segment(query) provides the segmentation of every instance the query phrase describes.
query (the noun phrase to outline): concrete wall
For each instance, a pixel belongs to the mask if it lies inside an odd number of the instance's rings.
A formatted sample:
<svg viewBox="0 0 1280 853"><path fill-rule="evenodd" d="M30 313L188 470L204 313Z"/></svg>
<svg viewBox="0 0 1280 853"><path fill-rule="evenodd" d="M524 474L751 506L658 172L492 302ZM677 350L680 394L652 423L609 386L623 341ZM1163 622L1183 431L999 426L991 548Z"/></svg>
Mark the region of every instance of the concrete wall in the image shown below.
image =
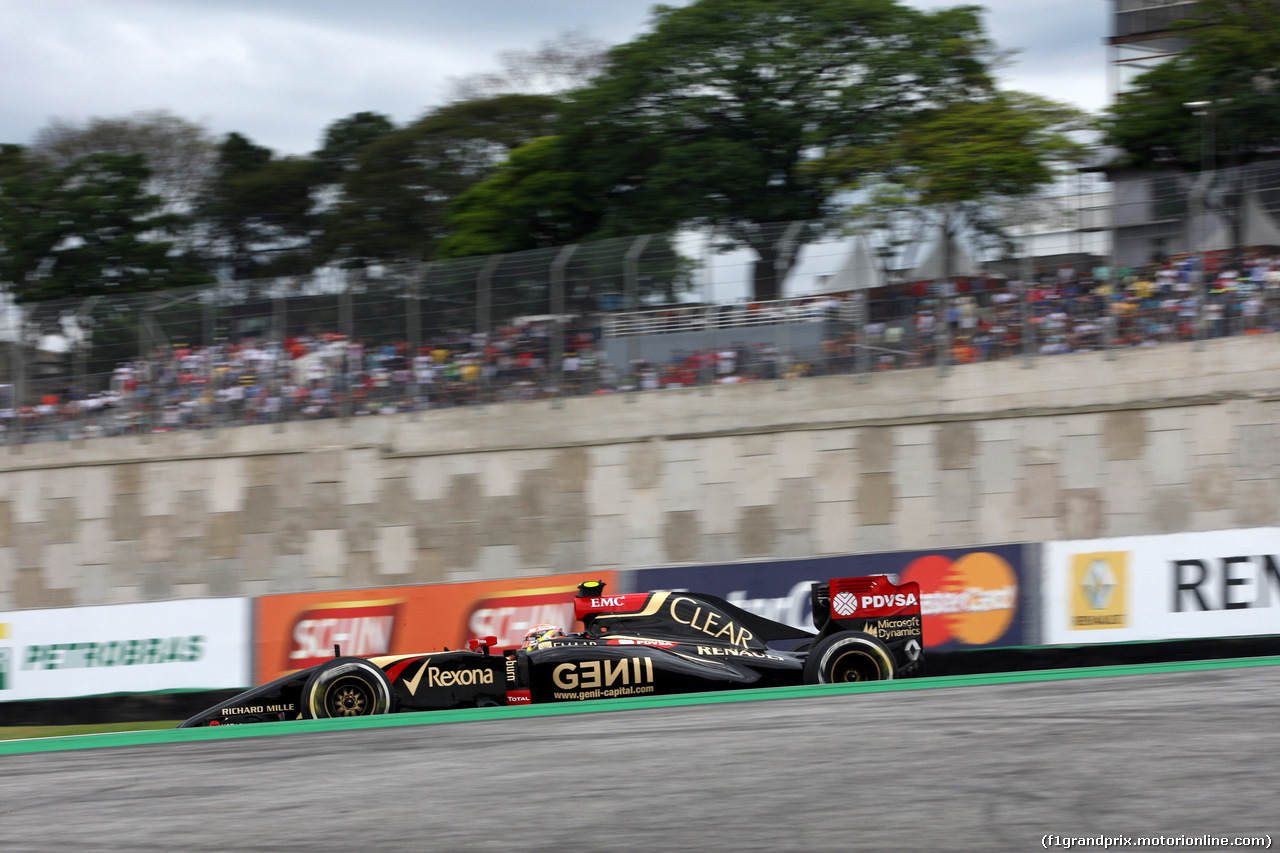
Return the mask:
<svg viewBox="0 0 1280 853"><path fill-rule="evenodd" d="M0 449L0 610L10 609L473 579L619 566L644 566L1260 526L1280 523L1280 338L1270 335L1121 352L1116 359L1087 354L956 368L802 380L434 411L425 413Z"/></svg>

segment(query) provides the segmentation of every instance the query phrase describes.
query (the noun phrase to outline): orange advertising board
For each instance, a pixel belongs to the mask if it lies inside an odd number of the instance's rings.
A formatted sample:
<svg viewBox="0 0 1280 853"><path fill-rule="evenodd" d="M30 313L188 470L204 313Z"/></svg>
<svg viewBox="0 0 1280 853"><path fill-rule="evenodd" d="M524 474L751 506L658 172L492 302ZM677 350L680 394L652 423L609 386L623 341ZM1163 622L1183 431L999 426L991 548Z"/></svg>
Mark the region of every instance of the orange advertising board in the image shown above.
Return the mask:
<svg viewBox="0 0 1280 853"><path fill-rule="evenodd" d="M472 637L497 636L499 648L517 645L530 627L548 622L571 632L582 627L574 622L573 597L581 580L601 580L617 589L617 573L609 571L503 580L275 595L255 599L255 682L262 683L333 657L335 644L344 655L373 656L465 648Z"/></svg>

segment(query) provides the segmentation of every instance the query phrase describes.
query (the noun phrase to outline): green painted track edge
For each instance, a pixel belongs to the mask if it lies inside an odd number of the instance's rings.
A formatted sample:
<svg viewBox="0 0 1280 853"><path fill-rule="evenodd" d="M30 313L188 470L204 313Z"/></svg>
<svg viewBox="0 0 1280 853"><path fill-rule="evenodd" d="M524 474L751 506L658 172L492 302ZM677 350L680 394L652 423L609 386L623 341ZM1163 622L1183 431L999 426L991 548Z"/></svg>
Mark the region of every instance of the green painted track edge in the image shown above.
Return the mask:
<svg viewBox="0 0 1280 853"><path fill-rule="evenodd" d="M7 755L83 749L136 746L404 726L613 711L867 693L965 687L1270 666L1280 666L1280 655L1208 661L1187 661L1152 664L1117 665L1087 668L1006 672L836 685L813 685L660 696L629 697L581 702L408 713L350 719L303 720L289 722L109 733L8 741L0 741L0 756Z"/></svg>

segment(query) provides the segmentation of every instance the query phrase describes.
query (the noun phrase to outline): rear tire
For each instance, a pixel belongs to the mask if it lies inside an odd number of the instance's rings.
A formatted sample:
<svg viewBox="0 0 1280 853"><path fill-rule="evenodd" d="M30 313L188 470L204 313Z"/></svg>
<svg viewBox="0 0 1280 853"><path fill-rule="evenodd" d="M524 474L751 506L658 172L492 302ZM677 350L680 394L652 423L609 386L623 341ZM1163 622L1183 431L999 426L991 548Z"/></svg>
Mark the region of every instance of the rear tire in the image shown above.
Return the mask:
<svg viewBox="0 0 1280 853"><path fill-rule="evenodd" d="M363 658L343 657L326 662L308 679L302 694L304 715L315 719L363 716L391 713L393 701L390 683L383 672L376 666Z"/></svg>
<svg viewBox="0 0 1280 853"><path fill-rule="evenodd" d="M861 632L846 631L837 633L825 638L814 646L805 660L803 672L805 684L846 683L893 680L896 669L892 653L879 639Z"/></svg>

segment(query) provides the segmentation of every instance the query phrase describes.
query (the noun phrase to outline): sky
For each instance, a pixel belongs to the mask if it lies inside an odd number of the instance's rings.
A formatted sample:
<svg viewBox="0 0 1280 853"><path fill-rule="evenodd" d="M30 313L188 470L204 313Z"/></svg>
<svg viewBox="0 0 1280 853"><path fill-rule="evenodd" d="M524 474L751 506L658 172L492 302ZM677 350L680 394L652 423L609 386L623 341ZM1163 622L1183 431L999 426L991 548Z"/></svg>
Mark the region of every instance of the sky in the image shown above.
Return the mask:
<svg viewBox="0 0 1280 853"><path fill-rule="evenodd" d="M165 110L199 124L218 137L235 131L282 154L305 154L319 147L327 125L360 111L379 112L404 125L445 102L457 77L498 70L502 51L531 51L569 31L610 44L624 43L647 29L652 0L243 0L0 0L0 143L28 144L53 119L80 125L92 118L121 118L137 112ZM1002 51L1014 51L1001 74L1004 87L1038 93L1097 113L1108 104L1106 39L1112 3L1107 0L981 0L988 33ZM954 5L933 0L905 0L921 9ZM687 0L667 0L667 5L686 5Z"/></svg>

